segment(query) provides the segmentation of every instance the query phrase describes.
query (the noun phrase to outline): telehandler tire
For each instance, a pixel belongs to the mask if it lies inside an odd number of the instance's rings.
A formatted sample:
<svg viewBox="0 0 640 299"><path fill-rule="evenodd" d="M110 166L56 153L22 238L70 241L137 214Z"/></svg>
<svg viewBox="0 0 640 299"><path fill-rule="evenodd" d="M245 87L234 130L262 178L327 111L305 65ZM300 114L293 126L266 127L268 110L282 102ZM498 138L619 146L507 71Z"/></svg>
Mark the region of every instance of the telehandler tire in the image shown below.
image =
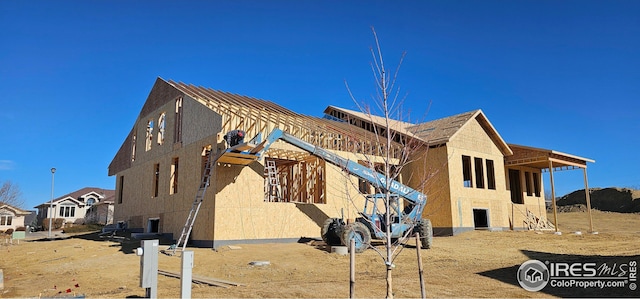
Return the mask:
<svg viewBox="0 0 640 299"><path fill-rule="evenodd" d="M359 222L354 222L346 226L342 234L341 240L343 245L350 246L350 241L352 238L355 239L355 252L360 253L364 252L370 245L371 241L371 234L368 228L363 224Z"/></svg>
<svg viewBox="0 0 640 299"><path fill-rule="evenodd" d="M344 222L338 218L328 218L323 224L321 232L321 236L326 245L332 246L341 245L341 241L339 231L340 226L344 226Z"/></svg>
<svg viewBox="0 0 640 299"><path fill-rule="evenodd" d="M420 235L421 247L424 249L429 249L432 247L433 239L433 231L431 221L428 219L422 219L417 225L417 230L416 230Z"/></svg>

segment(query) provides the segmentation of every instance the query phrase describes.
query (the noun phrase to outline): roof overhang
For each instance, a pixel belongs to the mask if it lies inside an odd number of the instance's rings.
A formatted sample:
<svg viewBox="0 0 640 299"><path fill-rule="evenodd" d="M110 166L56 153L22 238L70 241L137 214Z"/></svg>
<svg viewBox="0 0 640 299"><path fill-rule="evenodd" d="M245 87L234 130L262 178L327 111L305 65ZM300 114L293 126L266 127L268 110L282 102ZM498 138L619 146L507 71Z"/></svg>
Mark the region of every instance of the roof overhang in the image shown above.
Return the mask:
<svg viewBox="0 0 640 299"><path fill-rule="evenodd" d="M94 191L91 191L87 193L82 195L78 196L78 198L87 198L89 196L93 196L97 198L97 199L101 199L105 197L104 193L100 194L98 192Z"/></svg>
<svg viewBox="0 0 640 299"><path fill-rule="evenodd" d="M505 166L524 166L546 170L550 168L559 169L557 170L564 169L587 168L587 163L595 163L595 160L582 157L557 151L513 144L509 144L509 147L513 150L513 155L505 157Z"/></svg>
<svg viewBox="0 0 640 299"><path fill-rule="evenodd" d="M12 206L7 204L0 204L0 210L8 210L12 211L15 215L19 216L23 216L28 215L32 212L28 211L26 211Z"/></svg>

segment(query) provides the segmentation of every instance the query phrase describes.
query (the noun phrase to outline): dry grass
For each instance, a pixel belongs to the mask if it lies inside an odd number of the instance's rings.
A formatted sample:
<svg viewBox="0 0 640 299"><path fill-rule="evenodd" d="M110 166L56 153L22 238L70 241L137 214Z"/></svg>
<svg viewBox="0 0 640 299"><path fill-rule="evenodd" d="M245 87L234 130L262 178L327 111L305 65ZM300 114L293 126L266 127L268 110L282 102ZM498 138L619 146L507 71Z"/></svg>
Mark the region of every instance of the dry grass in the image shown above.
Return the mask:
<svg viewBox="0 0 640 299"><path fill-rule="evenodd" d="M461 234L457 236L436 238L433 250L422 250L428 297L510 297L595 296L591 293L529 292L521 288L516 281L515 272L520 264L531 258L571 257L590 258L597 256L627 256L639 254L638 241L640 234L640 215L594 212L593 217L597 235L587 234L588 220L586 213L568 213L559 215L560 227L564 234L559 236L549 232L499 232L477 231ZM144 297L144 289L139 287L140 258L129 252L140 242L127 244L89 239L85 235L69 239L43 242L22 242L18 245L0 247L0 266L4 271L4 297L20 297L57 296L69 294L84 294L88 297ZM192 296L196 298L233 297L343 298L349 296L349 257L325 252L312 244L285 244L240 245L241 249L222 248L218 251L196 248L194 274L238 282L245 286L227 288L193 285ZM356 277L356 297L385 297L385 267L373 249L357 256ZM408 246L394 262L394 288L396 297L420 297L415 249ZM159 275L159 298L174 298L180 296L180 280ZM159 268L175 272L180 272L180 258L160 254ZM252 266L248 262L267 260L272 264L260 267ZM571 234L577 230L583 231L582 235Z"/></svg>

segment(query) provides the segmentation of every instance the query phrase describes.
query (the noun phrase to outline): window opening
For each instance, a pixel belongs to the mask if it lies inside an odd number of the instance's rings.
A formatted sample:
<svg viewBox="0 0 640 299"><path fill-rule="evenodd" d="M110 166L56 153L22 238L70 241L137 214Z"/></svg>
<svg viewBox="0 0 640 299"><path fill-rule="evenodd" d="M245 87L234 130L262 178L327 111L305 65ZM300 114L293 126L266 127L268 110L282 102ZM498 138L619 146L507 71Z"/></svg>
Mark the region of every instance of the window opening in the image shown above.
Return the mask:
<svg viewBox="0 0 640 299"><path fill-rule="evenodd" d="M132 137L131 143L132 141L131 150L131 160L132 162L135 161L136 155L136 134L134 133Z"/></svg>
<svg viewBox="0 0 640 299"><path fill-rule="evenodd" d="M509 169L509 179L511 199L512 202L518 204L524 204L521 186L521 184L520 171L515 169Z"/></svg>
<svg viewBox="0 0 640 299"><path fill-rule="evenodd" d="M153 188L153 193L152 197L158 197L159 191L159 164L154 164L154 171Z"/></svg>
<svg viewBox="0 0 640 299"><path fill-rule="evenodd" d="M153 140L153 136L154 122L153 120L149 120L147 123L146 134L146 145L145 150L147 151L151 150L151 148Z"/></svg>
<svg viewBox="0 0 640 299"><path fill-rule="evenodd" d="M540 177L540 173L535 172L534 174L533 172L533 180L535 196L538 197L542 196L541 195Z"/></svg>
<svg viewBox="0 0 640 299"><path fill-rule="evenodd" d="M470 188L473 187L472 184L471 163L471 158L472 157L463 155L462 157L463 171L463 181L464 187Z"/></svg>
<svg viewBox="0 0 640 299"><path fill-rule="evenodd" d="M473 209L474 225L475 229L479 229L488 228L489 226L488 210L486 209Z"/></svg>
<svg viewBox="0 0 640 299"><path fill-rule="evenodd" d="M483 165L482 158L476 158L478 157L474 158L475 165L476 185L477 188L484 188L484 180Z"/></svg>
<svg viewBox="0 0 640 299"><path fill-rule="evenodd" d="M122 204L123 200L123 194L124 176L120 176L119 179L118 199L118 204Z"/></svg>
<svg viewBox="0 0 640 299"><path fill-rule="evenodd" d="M532 196L533 194L533 188L531 180L531 173L529 172L525 172L525 185L527 196Z"/></svg>
<svg viewBox="0 0 640 299"><path fill-rule="evenodd" d="M492 160L487 159L486 161L487 175L487 185L488 189L496 190L495 172L494 165L494 161Z"/></svg>
<svg viewBox="0 0 640 299"><path fill-rule="evenodd" d="M157 142L160 146L161 145L164 143L165 133L165 121L166 115L163 111L163 113L161 113L158 119L158 134Z"/></svg>
<svg viewBox="0 0 640 299"><path fill-rule="evenodd" d="M170 194L176 194L178 191L178 187L179 161L179 157L174 157L172 163L171 167L170 186Z"/></svg>
<svg viewBox="0 0 640 299"><path fill-rule="evenodd" d="M159 233L159 225L160 219L158 218L154 218L152 219L148 219L147 232L150 233Z"/></svg>
<svg viewBox="0 0 640 299"><path fill-rule="evenodd" d="M180 97L176 99L175 106L175 113L174 134L174 143L178 143L182 142L182 101L183 101L182 97Z"/></svg>

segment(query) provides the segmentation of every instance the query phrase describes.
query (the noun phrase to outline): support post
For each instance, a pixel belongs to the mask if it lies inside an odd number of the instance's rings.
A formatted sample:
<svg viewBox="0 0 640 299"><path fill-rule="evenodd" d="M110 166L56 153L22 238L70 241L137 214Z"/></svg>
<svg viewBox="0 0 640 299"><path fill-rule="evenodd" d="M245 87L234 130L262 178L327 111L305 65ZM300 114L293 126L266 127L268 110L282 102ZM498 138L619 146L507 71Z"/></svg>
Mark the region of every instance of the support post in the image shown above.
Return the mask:
<svg viewBox="0 0 640 299"><path fill-rule="evenodd" d="M558 228L557 211L555 193L555 186L553 174L553 162L549 160L549 170L551 186L551 191L552 201L554 220L555 231L557 235L559 230Z"/></svg>
<svg viewBox="0 0 640 299"><path fill-rule="evenodd" d="M182 254L181 280L181 298L186 299L192 298L191 297L192 272L194 257L194 251L183 251Z"/></svg>
<svg viewBox="0 0 640 299"><path fill-rule="evenodd" d="M590 196L590 192L588 184L587 173L586 166L583 170L584 177L585 191L587 209L589 220L589 233L593 233L594 232L593 227L592 216L591 205Z"/></svg>
<svg viewBox="0 0 640 299"><path fill-rule="evenodd" d="M355 247L355 238L351 238L350 241L349 247L350 259L350 291L349 298L354 298L355 294L355 254L356 256Z"/></svg>
<svg viewBox="0 0 640 299"><path fill-rule="evenodd" d="M418 262L419 278L421 294L421 298L424 299L426 298L426 293L424 280L423 271L423 265L421 255L421 244L420 235L421 234L417 233L415 234L416 242L417 256Z"/></svg>

